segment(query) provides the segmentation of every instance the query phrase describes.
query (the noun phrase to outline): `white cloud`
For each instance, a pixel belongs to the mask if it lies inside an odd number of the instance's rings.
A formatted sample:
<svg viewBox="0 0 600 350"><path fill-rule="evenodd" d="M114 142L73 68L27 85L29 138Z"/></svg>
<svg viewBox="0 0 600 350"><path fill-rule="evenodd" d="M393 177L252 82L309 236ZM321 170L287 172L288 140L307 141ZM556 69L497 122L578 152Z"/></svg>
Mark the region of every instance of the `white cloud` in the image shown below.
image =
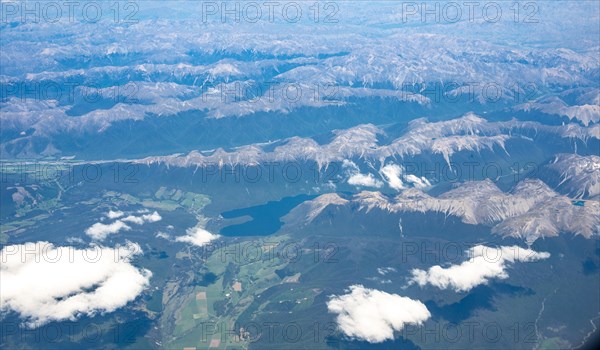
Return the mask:
<svg viewBox="0 0 600 350"><path fill-rule="evenodd" d="M377 179L370 173L366 174L362 174L359 167L353 162L349 160L344 159L342 163L342 168L345 170L348 177L347 183L351 185L358 186L371 187L380 188L383 186L383 182Z"/></svg>
<svg viewBox="0 0 600 350"><path fill-rule="evenodd" d="M197 246L201 247L216 239L220 237L220 235L211 233L203 228L197 226L187 230L185 236L180 236L175 238L175 241L180 242L190 243Z"/></svg>
<svg viewBox="0 0 600 350"><path fill-rule="evenodd" d="M111 219L115 219L123 216L124 214L124 212L120 211L114 211L110 210L107 215L108 218Z"/></svg>
<svg viewBox="0 0 600 350"><path fill-rule="evenodd" d="M377 272L381 275L384 276L389 273L393 272L397 272L397 270L395 268L391 267L384 267L382 268L377 268Z"/></svg>
<svg viewBox="0 0 600 350"><path fill-rule="evenodd" d="M414 175L410 174L409 174L405 176L406 181L412 184L415 188L420 189L425 189L431 187L431 183L424 177L420 177L420 178Z"/></svg>
<svg viewBox="0 0 600 350"><path fill-rule="evenodd" d="M389 163L381 168L379 173L391 188L399 191L411 186L420 189L424 189L431 187L431 183L424 177L420 177L410 174L405 174L405 169L400 165ZM345 159L342 164L342 166L348 177L347 183L351 185L358 186L379 188L383 187L384 182L378 179L371 173L364 174L360 172L360 168L352 161Z"/></svg>
<svg viewBox="0 0 600 350"><path fill-rule="evenodd" d="M383 186L383 182L375 178L371 173L365 174L358 173L351 176L350 177L347 182L351 185L360 186L380 188Z"/></svg>
<svg viewBox="0 0 600 350"><path fill-rule="evenodd" d="M155 236L157 237L155 238L160 238L168 240L170 240L170 235L166 233L161 231L162 232L158 232Z"/></svg>
<svg viewBox="0 0 600 350"><path fill-rule="evenodd" d="M162 218L159 213L155 211L151 214L143 215L142 218L147 222L156 222L162 220Z"/></svg>
<svg viewBox="0 0 600 350"><path fill-rule="evenodd" d="M489 280L496 278L503 279L509 278L506 270L509 264L517 262L529 262L549 258L550 254L546 252L536 252L532 250L515 246L506 246L495 248L479 245L469 249L467 252L471 259L458 265L454 265L444 268L438 265L432 267L427 270L413 269L410 284L416 283L420 286L424 286L428 284L443 289L452 289L458 292L468 291L477 286L483 284L487 284Z"/></svg>
<svg viewBox="0 0 600 350"><path fill-rule="evenodd" d="M116 221L116 222L109 224L95 223L84 232L94 240L100 241L105 239L108 235L112 234L116 234L122 230L127 230L125 231L131 230L131 227L121 221Z"/></svg>
<svg viewBox="0 0 600 350"><path fill-rule="evenodd" d="M155 211L151 214L147 214L139 216L136 216L130 215L120 220L122 221L134 223L140 225L144 224L146 222L156 222L162 220L162 218L159 213Z"/></svg>
<svg viewBox="0 0 600 350"><path fill-rule="evenodd" d="M393 163L389 163L380 170L380 172L384 177L390 187L396 190L402 190L407 188L406 184L409 184L416 188L421 189L425 189L431 187L431 183L424 177L419 177L415 175L411 174L404 174L404 168L401 166Z"/></svg>
<svg viewBox="0 0 600 350"><path fill-rule="evenodd" d="M128 216L120 220L123 222L127 222L132 223L139 225L141 225L144 223L144 219L142 217L138 217L131 215Z"/></svg>
<svg viewBox="0 0 600 350"><path fill-rule="evenodd" d="M348 294L337 296L332 296L327 305L329 312L337 314L337 324L346 335L373 343L394 339L394 331L400 331L407 324L421 324L428 319L431 315L425 305L419 301L377 290L365 288L361 285L354 285L349 287Z"/></svg>
<svg viewBox="0 0 600 350"><path fill-rule="evenodd" d="M67 239L66 237L66 242L70 244L85 244L85 242L82 238L78 237L68 237Z"/></svg>
<svg viewBox="0 0 600 350"><path fill-rule="evenodd" d="M47 242L39 242L7 246L0 251L1 262L0 269L0 309L3 313L11 310L19 314L30 328L36 327L52 321L74 320L81 315L93 316L98 312L111 312L125 305L136 298L149 284L149 280L152 274L149 270L136 268L130 262L132 257L142 252L139 245L129 242L124 246L113 248L97 246L84 249L76 249L72 247L57 247Z"/></svg>
<svg viewBox="0 0 600 350"><path fill-rule="evenodd" d="M126 224L126 222L141 225L147 222L156 222L161 220L163 218L155 210L153 213L136 216L130 215L124 218L109 224L96 223L86 230L86 234L94 240L101 241L105 239L108 235L115 234L123 230L131 230L131 227ZM110 211L108 217L120 217L125 214L122 212L116 212Z"/></svg>
<svg viewBox="0 0 600 350"><path fill-rule="evenodd" d="M405 187L401 178L402 172L402 167L392 163L385 166L381 169L381 173L387 181L390 187L396 190L401 190L405 188Z"/></svg>

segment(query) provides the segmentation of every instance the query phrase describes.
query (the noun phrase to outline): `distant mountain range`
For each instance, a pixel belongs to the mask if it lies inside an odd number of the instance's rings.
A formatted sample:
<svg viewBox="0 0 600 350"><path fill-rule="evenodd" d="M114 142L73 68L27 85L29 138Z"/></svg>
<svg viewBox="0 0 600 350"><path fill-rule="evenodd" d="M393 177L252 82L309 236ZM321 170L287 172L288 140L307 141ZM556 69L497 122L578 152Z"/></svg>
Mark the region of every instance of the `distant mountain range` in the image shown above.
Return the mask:
<svg viewBox="0 0 600 350"><path fill-rule="evenodd" d="M373 210L381 210L388 213L420 213L424 214L435 213L456 217L466 224L491 226L491 233L518 238L530 244L540 238L556 236L560 233L568 233L588 238L600 235L600 218L597 214L600 209L600 203L596 200L588 200L576 201L555 192L540 180L525 180L519 183L509 192L503 192L490 181L486 180L461 184L457 187L436 197L429 195L418 189L408 189L393 197L384 195L379 192L364 191L349 197L337 194L325 194L313 200L303 203L292 212L296 217L304 217L302 225L308 226L321 215L325 215L329 207L345 207L356 216L366 215Z"/></svg>

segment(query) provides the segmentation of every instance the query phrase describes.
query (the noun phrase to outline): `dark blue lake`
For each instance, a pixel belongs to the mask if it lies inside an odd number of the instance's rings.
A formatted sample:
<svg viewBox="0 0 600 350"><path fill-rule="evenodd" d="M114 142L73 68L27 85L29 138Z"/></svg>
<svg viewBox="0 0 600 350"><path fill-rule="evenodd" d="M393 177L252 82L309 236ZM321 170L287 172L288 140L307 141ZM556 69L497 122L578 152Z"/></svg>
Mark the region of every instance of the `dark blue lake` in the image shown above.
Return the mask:
<svg viewBox="0 0 600 350"><path fill-rule="evenodd" d="M232 219L250 215L252 219L241 224L227 226L221 229L220 234L224 236L263 236L272 234L278 231L284 223L280 219L288 213L295 207L305 201L310 200L316 197L315 195L307 195L303 194L292 197L285 197L278 201L271 201L261 205L232 210L221 213L221 216L226 219Z"/></svg>

